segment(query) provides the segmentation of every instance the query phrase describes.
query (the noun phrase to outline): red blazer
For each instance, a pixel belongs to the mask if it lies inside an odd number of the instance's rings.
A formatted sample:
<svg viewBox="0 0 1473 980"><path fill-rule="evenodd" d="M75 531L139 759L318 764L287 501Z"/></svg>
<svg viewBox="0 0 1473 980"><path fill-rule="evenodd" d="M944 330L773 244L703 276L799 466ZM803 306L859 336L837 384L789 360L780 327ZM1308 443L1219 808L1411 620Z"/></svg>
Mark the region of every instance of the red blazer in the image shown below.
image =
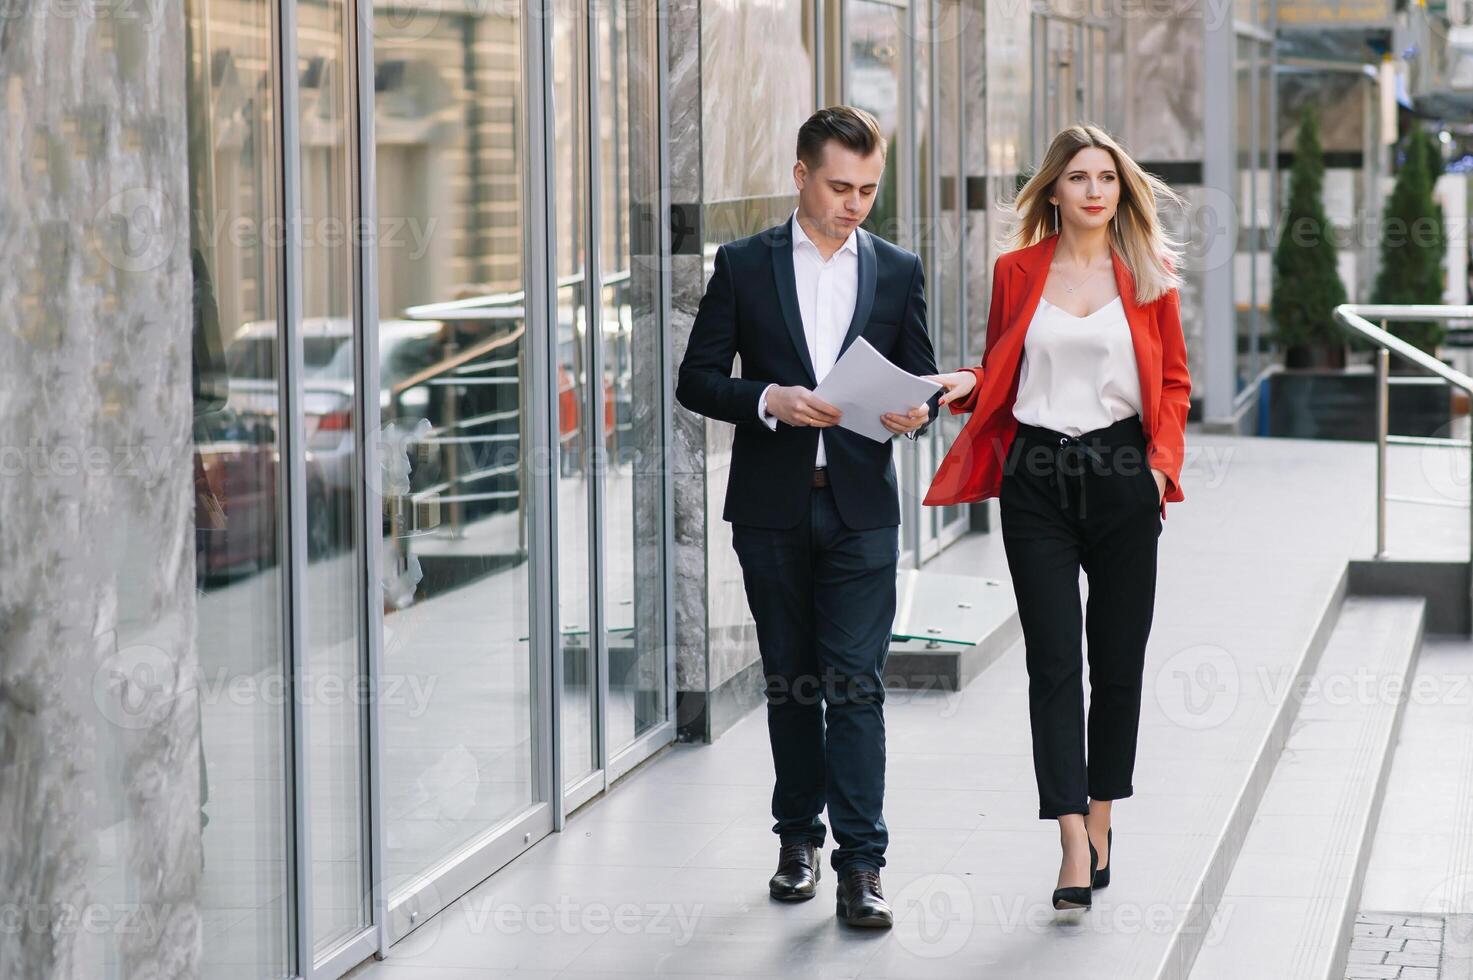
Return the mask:
<svg viewBox="0 0 1473 980"><path fill-rule="evenodd" d="M1055 233L1030 246L999 256L994 268L992 297L982 366L968 367L978 378L968 396L950 403L953 414L973 413L943 459L931 483L923 503L935 506L977 501L998 495L1003 465L1018 424L1012 412L1016 397L1025 335L1040 300L1058 238ZM1160 509L1164 520L1166 502L1184 500L1178 481L1184 454L1184 432L1189 406L1190 386L1178 291L1174 288L1146 306L1136 304L1133 277L1120 255L1112 250L1115 275L1133 340L1142 396L1142 423L1148 438L1148 465L1167 474L1166 490Z"/></svg>

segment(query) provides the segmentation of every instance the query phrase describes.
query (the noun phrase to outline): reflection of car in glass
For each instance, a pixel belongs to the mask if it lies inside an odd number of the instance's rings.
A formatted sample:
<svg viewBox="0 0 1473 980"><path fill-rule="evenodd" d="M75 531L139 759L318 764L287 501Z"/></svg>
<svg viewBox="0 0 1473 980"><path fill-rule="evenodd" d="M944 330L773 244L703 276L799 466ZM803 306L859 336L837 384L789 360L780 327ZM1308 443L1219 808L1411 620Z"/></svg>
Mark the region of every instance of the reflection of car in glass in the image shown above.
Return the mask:
<svg viewBox="0 0 1473 980"><path fill-rule="evenodd" d="M337 515L352 513L350 503L354 477L353 389L353 321L346 317L318 318L303 320L303 410L309 480L307 533L310 556L314 558L338 550L350 537ZM242 417L262 420L272 434L267 443L274 443L279 400L276 321L256 321L243 325L227 347L229 406ZM388 387L437 361L441 323L390 320L380 323L379 346L382 409L388 406ZM413 413L423 412L427 396L421 388L406 395L402 408Z"/></svg>
<svg viewBox="0 0 1473 980"><path fill-rule="evenodd" d="M353 320L345 317L303 319L303 417L308 451L321 467L327 486L336 493L350 491L352 482L353 337ZM231 404L242 410L260 411L274 416L277 403L276 321L257 321L244 325L227 347ZM387 388L438 360L440 322L388 320L379 325L380 409L388 405ZM428 395L421 388L406 393L402 409L411 414L421 413Z"/></svg>
<svg viewBox="0 0 1473 980"><path fill-rule="evenodd" d="M194 465L197 580L200 584L222 577L257 571L277 563L277 489L279 455L273 418L241 414L228 404L224 408L196 416ZM307 539L309 559L321 558L336 549L342 536L327 508L330 498L320 467L310 457L306 462L308 520Z"/></svg>
<svg viewBox="0 0 1473 980"><path fill-rule="evenodd" d="M277 530L275 519L275 465L278 461L270 426L257 426L242 418L229 406L194 417L194 577L201 585L228 573L274 566Z"/></svg>
<svg viewBox="0 0 1473 980"><path fill-rule="evenodd" d="M276 536L275 485L278 456L270 423L245 419L228 407L196 416L194 466L197 581L203 583L224 575L270 567L276 560Z"/></svg>
<svg viewBox="0 0 1473 980"><path fill-rule="evenodd" d="M520 508L522 453L523 310L518 303L486 304L483 308L463 309L458 301L445 304L446 310L423 320L395 319L381 321L378 333L381 417L410 422L427 418L434 430L415 457L410 486L415 494L433 494L454 505L452 522ZM353 491L353 324L347 317L316 317L303 319L303 410L309 467L318 474L321 492L309 500L309 535L325 536L322 551L336 547L341 536L333 515L350 511L336 499ZM258 321L244 324L227 346L229 405L245 416L264 419L274 432L279 397L276 322ZM557 423L564 473L580 468L583 392L574 379L587 373L581 356L582 332L566 319L558 326ZM603 383L604 444L615 447L617 430L629 424L628 385L615 385L613 376L627 376L626 333L612 322Z"/></svg>

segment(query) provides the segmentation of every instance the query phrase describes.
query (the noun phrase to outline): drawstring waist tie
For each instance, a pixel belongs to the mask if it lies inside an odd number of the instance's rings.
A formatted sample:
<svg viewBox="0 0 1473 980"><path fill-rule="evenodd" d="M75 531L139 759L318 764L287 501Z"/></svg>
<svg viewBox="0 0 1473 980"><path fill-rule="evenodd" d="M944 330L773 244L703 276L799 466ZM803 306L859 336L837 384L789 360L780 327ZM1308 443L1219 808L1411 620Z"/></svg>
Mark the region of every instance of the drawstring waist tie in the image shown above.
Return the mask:
<svg viewBox="0 0 1473 980"><path fill-rule="evenodd" d="M1015 442L1028 446L1039 445L1052 448L1052 479L1058 490L1060 507L1067 510L1069 506L1068 482L1071 477L1077 481L1080 520L1086 518L1086 478L1089 468L1094 467L1097 473L1104 473L1106 462L1099 448L1138 445L1141 449L1141 465L1146 466L1144 433L1139 415L1133 415L1106 426L1077 436L1035 425L1018 422Z"/></svg>

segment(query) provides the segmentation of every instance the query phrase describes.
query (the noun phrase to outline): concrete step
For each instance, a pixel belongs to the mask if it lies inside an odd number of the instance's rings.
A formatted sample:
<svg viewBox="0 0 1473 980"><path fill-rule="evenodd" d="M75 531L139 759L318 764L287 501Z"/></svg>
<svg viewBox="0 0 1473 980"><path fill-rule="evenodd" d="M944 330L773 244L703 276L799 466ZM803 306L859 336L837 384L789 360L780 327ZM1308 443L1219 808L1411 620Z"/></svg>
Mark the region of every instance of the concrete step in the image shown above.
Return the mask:
<svg viewBox="0 0 1473 980"><path fill-rule="evenodd" d="M1467 637L1435 636L1431 628L1418 656L1415 676L1396 742L1395 754L1360 897L1360 916L1351 946L1346 976L1414 978L1433 968L1440 980L1473 980L1473 708L1473 687L1470 683L1473 643Z"/></svg>
<svg viewBox="0 0 1473 980"><path fill-rule="evenodd" d="M1190 980L1225 980L1257 975L1284 980L1342 980L1360 895L1409 683L1423 636L1426 602L1422 598L1347 597L1334 629L1308 684L1295 688L1285 704L1295 715L1291 729L1241 843L1223 842L1236 855L1190 970Z"/></svg>

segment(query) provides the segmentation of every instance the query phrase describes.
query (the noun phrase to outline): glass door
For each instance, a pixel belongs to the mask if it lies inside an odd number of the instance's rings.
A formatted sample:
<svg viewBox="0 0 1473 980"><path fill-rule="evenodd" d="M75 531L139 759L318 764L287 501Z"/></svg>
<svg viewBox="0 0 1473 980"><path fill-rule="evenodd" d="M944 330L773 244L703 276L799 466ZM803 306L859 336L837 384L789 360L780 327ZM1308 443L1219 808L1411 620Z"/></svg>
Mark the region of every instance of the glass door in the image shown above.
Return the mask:
<svg viewBox="0 0 1473 980"><path fill-rule="evenodd" d="M604 791L611 781L673 737L670 647L666 630L666 489L659 447L665 446L663 305L665 293L656 216L664 212L660 202L660 148L658 22L654 1L607 5L559 0L551 25L551 174L555 203L556 333L551 355L558 424L554 533L558 558L559 761L564 813Z"/></svg>
<svg viewBox="0 0 1473 980"><path fill-rule="evenodd" d="M594 331L589 330L591 291L589 281L591 222L589 159L588 17L577 2L558 3L551 26L552 152L555 213L553 241L556 276L556 329L552 355L558 426L556 481L558 488L554 527L558 557L558 645L561 670L559 735L562 788L575 805L602 790L602 678L594 617L597 595L594 544L597 439L593 434L606 406L591 390Z"/></svg>
<svg viewBox="0 0 1473 980"><path fill-rule="evenodd" d="M292 807L290 704L280 694L292 688L285 533L291 486L285 476L281 402L286 373L277 324L286 314L282 301L283 259L280 247L263 233L282 214L281 80L272 70L277 27L267 0L227 4L211 0L188 0L185 6L189 57L186 89L190 207L189 255L193 282L193 545L199 678L187 687L195 699L199 745L198 812L178 817L200 827L201 975L289 978L302 962L294 937L294 840L286 817ZM120 819L99 841L103 878L87 884L99 901L128 901L130 859L126 800L120 788L100 799ZM117 737L101 741L98 772L121 772L157 717L125 715ZM119 673L119 697L141 689L136 680L155 678L153 648L140 641L126 651L150 655ZM129 970L119 950L106 975L123 977ZM168 625L140 622L141 637Z"/></svg>
<svg viewBox="0 0 1473 980"><path fill-rule="evenodd" d="M390 942L406 934L550 830L544 731L550 655L534 622L545 597L546 474L535 464L542 395L534 375L542 361L535 338L543 327L526 297L535 294L529 226L543 220L527 196L542 177L528 165L528 32L518 5L494 4L376 21L374 77L379 319L372 329L378 372L378 472L385 514L375 570L382 588L379 727L383 872Z"/></svg>
<svg viewBox="0 0 1473 980"><path fill-rule="evenodd" d="M658 73L649 69L658 64L657 8L654 2L590 4L596 15L592 51L597 65L595 155L598 212L600 329L596 341L604 413L601 442L604 458L601 510L604 638L607 645L605 736L611 780L673 737L671 711L673 682L666 631L665 514L663 460L665 358L662 261L654 219L659 213L661 152Z"/></svg>
<svg viewBox="0 0 1473 980"><path fill-rule="evenodd" d="M367 672L363 631L360 439L362 430L358 378L362 321L357 297L358 249L346 233L358 208L352 6L345 0L323 0L296 8L299 197L303 224L300 269L302 356L301 366L306 565L302 578L301 696L305 701L306 830L310 860L309 923L311 957L319 962L359 937L372 921L366 810Z"/></svg>

